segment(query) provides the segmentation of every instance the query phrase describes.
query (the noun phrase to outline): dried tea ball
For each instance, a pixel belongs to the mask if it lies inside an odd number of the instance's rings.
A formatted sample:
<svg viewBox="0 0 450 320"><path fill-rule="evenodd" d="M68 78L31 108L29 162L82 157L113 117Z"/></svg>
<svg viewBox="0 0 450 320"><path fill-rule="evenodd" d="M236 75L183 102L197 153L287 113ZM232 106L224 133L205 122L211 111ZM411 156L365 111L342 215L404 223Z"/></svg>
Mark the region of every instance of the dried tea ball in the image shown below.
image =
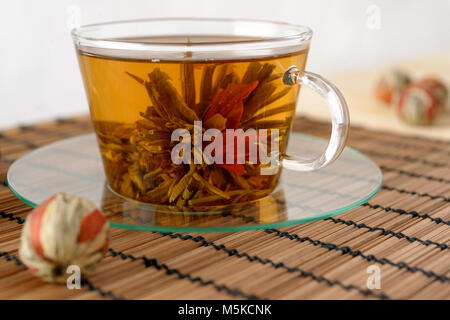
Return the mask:
<svg viewBox="0 0 450 320"><path fill-rule="evenodd" d="M427 125L431 123L435 117L437 112L437 101L431 92L420 86L415 84L410 86L404 90L400 98L398 106L398 113L401 119L407 123L413 125Z"/></svg>
<svg viewBox="0 0 450 320"><path fill-rule="evenodd" d="M411 79L405 72L397 70L390 70L381 77L378 81L375 86L375 97L379 100L387 104L397 103L402 91L411 83Z"/></svg>
<svg viewBox="0 0 450 320"><path fill-rule="evenodd" d="M31 272L49 282L65 283L71 273L67 273L67 269L71 264L79 267L83 277L92 272L103 257L107 250L109 241L109 225L101 212L89 201L78 196L63 193L59 193L46 200L31 212L27 218L22 233L19 253L22 260Z"/></svg>
<svg viewBox="0 0 450 320"><path fill-rule="evenodd" d="M427 77L417 82L418 86L422 87L428 91L436 98L437 102L437 108L443 111L446 107L448 99L448 90L445 84L441 81L435 78L431 77Z"/></svg>

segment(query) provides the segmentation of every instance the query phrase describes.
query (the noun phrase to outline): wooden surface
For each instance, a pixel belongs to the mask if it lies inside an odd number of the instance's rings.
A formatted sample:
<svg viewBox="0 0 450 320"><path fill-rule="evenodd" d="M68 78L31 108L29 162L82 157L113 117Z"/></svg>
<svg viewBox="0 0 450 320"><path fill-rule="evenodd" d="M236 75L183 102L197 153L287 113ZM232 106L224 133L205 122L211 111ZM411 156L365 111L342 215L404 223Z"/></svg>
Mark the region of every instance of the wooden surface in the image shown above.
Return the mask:
<svg viewBox="0 0 450 320"><path fill-rule="evenodd" d="M376 161L383 171L384 179L381 191L367 203L346 213L328 219L286 228L236 233L194 234L166 234L113 229L110 251L97 270L79 290L69 290L64 286L46 284L25 270L18 257L19 239L23 222L30 208L18 200L5 185L0 185L0 298L7 299L118 299L250 299L254 298L287 299L450 299L450 142L404 137L387 133L352 128L348 144L358 149ZM88 119L83 117L46 123L3 131L0 135L0 180L4 182L9 164L15 159L37 147L63 138L92 131ZM297 120L296 127L301 132L327 138L329 134L329 125L302 118ZM369 266L377 266L381 272L381 289L368 290L367 284Z"/></svg>
<svg viewBox="0 0 450 320"><path fill-rule="evenodd" d="M448 100L447 111L438 116L432 126L409 126L397 118L395 107L385 105L374 98L373 89L376 82L383 72L392 68L403 70L409 74L414 81L430 75L441 79L450 89L450 52L446 53L400 62L392 65L380 66L353 72L347 72L343 74L330 75L328 79L335 83L342 92L348 103L352 124L368 129L379 130L384 130L388 132L418 136L450 141L450 102ZM298 114L320 121L329 121L330 116L326 106L319 96L307 88L302 88L297 110Z"/></svg>

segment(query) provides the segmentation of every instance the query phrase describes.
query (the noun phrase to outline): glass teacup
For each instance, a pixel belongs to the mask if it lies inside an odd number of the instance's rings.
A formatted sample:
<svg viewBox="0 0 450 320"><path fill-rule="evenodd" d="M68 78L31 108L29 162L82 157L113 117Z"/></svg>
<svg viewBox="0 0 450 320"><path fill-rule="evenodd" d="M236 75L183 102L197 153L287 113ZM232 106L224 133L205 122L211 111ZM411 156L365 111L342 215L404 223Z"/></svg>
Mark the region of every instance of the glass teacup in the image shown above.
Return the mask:
<svg viewBox="0 0 450 320"><path fill-rule="evenodd" d="M318 75L304 71L312 33L308 27L273 22L246 20L174 18L116 22L85 26L72 31L107 180L112 191L124 197L153 204L173 206L177 208L213 207L244 203L262 198L270 194L278 184L282 166L288 170L307 171L319 169L334 161L344 148L348 132L349 118L346 103L338 89L328 81ZM305 85L316 91L327 101L332 117L332 134L327 148L322 155L309 160L285 154L293 121L300 85Z"/></svg>

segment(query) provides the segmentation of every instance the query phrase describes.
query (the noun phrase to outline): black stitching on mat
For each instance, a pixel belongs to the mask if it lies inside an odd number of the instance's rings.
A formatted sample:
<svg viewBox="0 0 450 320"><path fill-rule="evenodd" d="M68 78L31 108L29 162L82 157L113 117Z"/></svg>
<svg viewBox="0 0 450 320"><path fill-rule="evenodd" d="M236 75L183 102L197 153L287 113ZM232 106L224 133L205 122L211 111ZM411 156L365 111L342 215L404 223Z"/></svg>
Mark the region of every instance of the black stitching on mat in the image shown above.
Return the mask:
<svg viewBox="0 0 450 320"><path fill-rule="evenodd" d="M7 142L11 143L15 144L13 143L21 144L28 148L33 149L37 148L39 146L27 140L26 140L14 138L8 136L2 135L0 135L0 139L2 139Z"/></svg>
<svg viewBox="0 0 450 320"><path fill-rule="evenodd" d="M363 223L357 223L351 220L345 220L338 218L338 219L330 217L323 220L330 221L336 224L343 224L347 226L351 226L355 227L359 229L363 228L367 229L371 232L381 231L381 235L385 236L387 235L391 235L399 239L405 239L411 243L415 242L419 242L421 244L426 246L433 245L437 246L438 248L442 250L446 249L450 249L450 246L444 243L440 243L430 240L423 240L419 238L415 237L411 237L404 234L400 232L394 232L391 230L387 230L383 228L379 227L372 227L367 225Z"/></svg>
<svg viewBox="0 0 450 320"><path fill-rule="evenodd" d="M92 132L92 126L91 121L80 120L75 118L57 118L54 120L56 124L60 124L63 125L67 124L74 125L76 129L88 130Z"/></svg>
<svg viewBox="0 0 450 320"><path fill-rule="evenodd" d="M428 219L438 224L442 223L443 224L450 225L450 221L446 221L441 218L434 218L427 214L419 214L418 212L414 211L407 211L402 209L398 209L389 207L384 207L380 205L376 204L374 205L369 203L365 203L361 206L368 207L374 209L382 209L383 211L390 212L394 212L403 215L411 215L411 216L423 219Z"/></svg>
<svg viewBox="0 0 450 320"><path fill-rule="evenodd" d="M211 241L206 241L204 237L200 236L194 237L191 235L185 235L178 233L172 233L154 232L162 235L163 236L167 236L173 239L190 240L200 244L201 246L212 247L216 250L225 252L230 256L234 256L238 258L244 258L251 262L257 262L264 265L269 265L276 269L281 268L290 273L296 272L300 273L300 277L305 278L310 278L314 281L321 283L323 282L329 286L337 286L347 291L352 290L356 290L365 296L370 296L382 299L390 299L390 297L382 293L378 294L366 289L350 284L346 285L338 280L330 280L322 276L317 276L312 272L303 270L297 267L288 267L282 262L275 262L268 258L263 259L255 255L252 256L245 252L241 253L236 249L228 249L224 244L218 245Z"/></svg>
<svg viewBox="0 0 450 320"><path fill-rule="evenodd" d="M38 126L37 127L32 125L22 125L18 126L18 128L23 131L33 131L39 134L52 137L57 137L62 139L72 137L70 136L74 136L69 134L69 135L59 131L49 130L42 128Z"/></svg>
<svg viewBox="0 0 450 320"><path fill-rule="evenodd" d="M95 291L99 293L102 297L108 297L113 300L125 300L125 298L114 295L112 291L104 291L101 287L97 286L94 286L89 280L85 279L84 279L81 284L84 285L86 285L89 291Z"/></svg>
<svg viewBox="0 0 450 320"><path fill-rule="evenodd" d="M419 174L413 172L401 170L402 169L391 168L384 166L380 166L380 170L381 169L388 172L397 172L397 173L416 178L423 178L427 179L431 181L436 181L441 182L450 183L450 180L442 178L438 178L436 177Z"/></svg>
<svg viewBox="0 0 450 320"><path fill-rule="evenodd" d="M7 164L10 164L15 160L9 159L2 157L1 159L0 157L0 161Z"/></svg>
<svg viewBox="0 0 450 320"><path fill-rule="evenodd" d="M3 251L4 252L0 252L0 257L2 257L7 261L12 261L18 266L24 266L22 267L26 269L26 266L14 255L8 254L7 252Z"/></svg>
<svg viewBox="0 0 450 320"><path fill-rule="evenodd" d="M329 250L341 251L343 254L347 254L353 257L359 256L369 262L375 262L379 263L383 265L387 264L398 268L399 269L404 269L411 273L420 272L428 278L433 278L442 282L450 282L450 278L444 275L439 275L432 271L427 271L421 268L417 267L410 267L407 263L403 262L393 262L386 258L378 258L371 254L370 255L366 255L359 250L352 250L349 246L344 246L340 247L334 244L330 243L323 242L319 240L314 240L308 237L301 237L296 234L292 234L288 232L283 232L279 230L275 229L268 229L264 231L270 234L274 233L277 236L281 238L286 238L290 240L294 240L302 243L306 241L315 246L319 246L325 248Z"/></svg>
<svg viewBox="0 0 450 320"><path fill-rule="evenodd" d="M104 291L101 287L97 286L94 286L89 280L85 279L81 282L82 285L86 285L87 286L89 291L95 291L99 293L102 297L108 297L114 300L123 300L123 298L115 296L111 291ZM14 255L6 253L8 252L2 251L4 252L0 252L0 257L2 257L7 261L13 261L17 266L21 266L25 269L27 269L26 266Z"/></svg>
<svg viewBox="0 0 450 320"><path fill-rule="evenodd" d="M75 119L71 118L63 118L59 117L55 119L55 122L60 124L64 124L68 123L71 124L76 123Z"/></svg>
<svg viewBox="0 0 450 320"><path fill-rule="evenodd" d="M431 161L419 158L415 158L413 157L394 154L388 153L381 153L373 150L357 149L360 151L366 154L375 156L380 157L384 157L407 161L410 162L418 162L429 166L436 167L448 167L448 164Z"/></svg>
<svg viewBox="0 0 450 320"><path fill-rule="evenodd" d="M34 149L40 146L38 146L38 145L26 140L9 137L6 136L2 134L1 136L0 134L0 139L2 139L7 142L12 143L16 143L21 144L30 149Z"/></svg>
<svg viewBox="0 0 450 320"><path fill-rule="evenodd" d="M87 286L88 290L91 291L95 291L99 293L102 297L107 297L113 300L126 300L122 297L118 297L113 294L112 291L104 291L101 287L93 285L88 279L84 279L81 281L81 285L86 286Z"/></svg>
<svg viewBox="0 0 450 320"><path fill-rule="evenodd" d="M392 191L396 191L400 193L403 193L412 195L420 197L427 197L434 200L436 199L440 199L446 202L450 202L450 198L440 195L433 195L426 193L419 193L415 191L409 191L407 190L389 186L383 185L382 188L384 190Z"/></svg>
<svg viewBox="0 0 450 320"><path fill-rule="evenodd" d="M229 295L235 297L242 297L251 300L257 300L262 299L254 294L247 294L238 289L232 289L225 285L218 285L215 281L211 280L204 281L200 276L194 277L189 274L183 273L177 269L171 268L164 264L160 264L156 259L143 256L136 257L130 254L126 254L120 251L116 251L110 247L109 251L113 257L119 257L124 260L126 259L137 260L142 260L146 268L150 267L154 267L158 270L164 270L168 276L173 274L177 275L179 279L186 279L193 283L198 283L203 286L213 286L216 290L220 292L224 291Z"/></svg>
<svg viewBox="0 0 450 320"><path fill-rule="evenodd" d="M31 129L32 129L34 128L30 125L23 124L19 124L17 127L22 131L27 131Z"/></svg>
<svg viewBox="0 0 450 320"><path fill-rule="evenodd" d="M22 224L26 221L23 218L16 216L15 215L11 213L7 213L3 211L0 211L0 217L2 218L6 218L10 220L11 221L17 221L18 224Z"/></svg>

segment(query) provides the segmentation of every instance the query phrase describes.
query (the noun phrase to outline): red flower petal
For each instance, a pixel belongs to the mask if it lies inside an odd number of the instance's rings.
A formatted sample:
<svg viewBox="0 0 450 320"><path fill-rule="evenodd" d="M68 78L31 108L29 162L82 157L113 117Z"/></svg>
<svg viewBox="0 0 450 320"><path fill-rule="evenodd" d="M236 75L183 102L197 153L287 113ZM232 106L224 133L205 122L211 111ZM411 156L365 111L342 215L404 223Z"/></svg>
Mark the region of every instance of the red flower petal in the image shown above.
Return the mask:
<svg viewBox="0 0 450 320"><path fill-rule="evenodd" d="M258 81L255 81L248 84L234 85L230 85L225 89L218 92L212 97L210 106L203 118L203 121L206 121L218 113L227 119L226 128L229 129L235 129L239 126L244 110L243 100L247 98L258 85ZM216 150L216 156L221 157L223 154L223 161L226 161L226 153L234 153L234 162L237 162L237 150L236 143L234 143L234 147L227 151L226 144L225 131L223 131L224 145L222 150ZM232 163L234 164L216 164L220 167L239 175L245 174L244 164Z"/></svg>
<svg viewBox="0 0 450 320"><path fill-rule="evenodd" d="M218 164L217 166L221 167L229 171L233 172L238 175L242 175L246 173L245 172L244 165L242 164Z"/></svg>
<svg viewBox="0 0 450 320"><path fill-rule="evenodd" d="M225 117L232 112L235 107L239 108L243 102L250 94L256 87L258 85L258 81L255 81L248 84L234 85L229 85L226 89L218 91L212 98L209 108L203 118L203 121L205 121L212 117L214 114L219 113ZM234 112L231 114L235 114Z"/></svg>
<svg viewBox="0 0 450 320"><path fill-rule="evenodd" d="M45 256L44 250L41 241L41 231L42 221L47 209L48 205L55 199L56 195L53 195L40 204L39 206L32 211L30 218L30 228L29 226L31 244L33 248L37 255L46 260L48 259Z"/></svg>
<svg viewBox="0 0 450 320"><path fill-rule="evenodd" d="M103 228L104 224L106 223L106 219L98 209L96 209L82 219L79 232L77 241L80 243L86 242L95 238Z"/></svg>
<svg viewBox="0 0 450 320"><path fill-rule="evenodd" d="M229 129L236 129L238 126L242 117L244 109L243 103L242 102L238 102L233 108L225 117L226 118L227 118L226 128Z"/></svg>

